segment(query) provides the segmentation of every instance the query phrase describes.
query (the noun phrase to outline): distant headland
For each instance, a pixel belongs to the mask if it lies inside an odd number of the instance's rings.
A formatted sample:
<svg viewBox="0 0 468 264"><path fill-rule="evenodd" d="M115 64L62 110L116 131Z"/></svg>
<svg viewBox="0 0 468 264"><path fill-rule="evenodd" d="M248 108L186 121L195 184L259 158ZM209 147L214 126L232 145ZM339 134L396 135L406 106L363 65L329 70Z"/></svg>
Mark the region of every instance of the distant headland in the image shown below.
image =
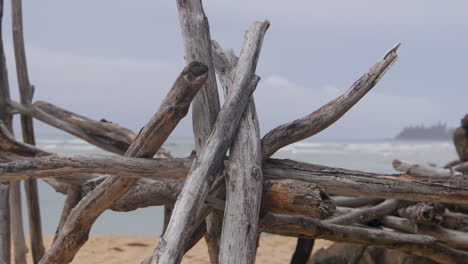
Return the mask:
<svg viewBox="0 0 468 264"><path fill-rule="evenodd" d="M439 123L435 125L429 126L422 125L410 126L404 128L394 139L401 140L451 140L453 136L454 128L448 128L446 124Z"/></svg>

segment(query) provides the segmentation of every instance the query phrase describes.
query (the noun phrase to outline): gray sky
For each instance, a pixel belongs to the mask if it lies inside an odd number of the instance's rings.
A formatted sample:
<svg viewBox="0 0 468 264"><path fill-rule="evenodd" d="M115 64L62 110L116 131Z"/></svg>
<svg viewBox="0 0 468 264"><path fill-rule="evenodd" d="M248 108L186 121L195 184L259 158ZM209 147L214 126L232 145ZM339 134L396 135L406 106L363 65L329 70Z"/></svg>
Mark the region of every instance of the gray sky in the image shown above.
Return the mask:
<svg viewBox="0 0 468 264"><path fill-rule="evenodd" d="M204 5L210 23L212 38L218 40L224 48L239 50L245 29L254 21L267 19L272 23L265 39L257 71L262 80L254 94L263 134L275 126L300 117L311 112L343 92L375 63L395 43L402 42L399 60L374 89L338 122L317 137L329 139L356 139L392 137L404 126L412 124L444 122L451 126L457 126L460 118L467 112L468 84L468 15L468 1L404 0L385 1L365 0L316 1L304 0L289 1L263 0L205 0ZM103 117L138 131L152 114L184 65L183 52L175 1L142 0L138 1L108 0L83 0L79 1L43 0L24 2L25 35L31 82L36 85L36 99L48 101L76 112L97 119ZM7 48L11 88L17 98L16 78L14 72L9 5L5 17L5 44ZM175 131L174 136L191 136L191 118L186 118ZM55 131L39 125L38 133L47 134Z"/></svg>

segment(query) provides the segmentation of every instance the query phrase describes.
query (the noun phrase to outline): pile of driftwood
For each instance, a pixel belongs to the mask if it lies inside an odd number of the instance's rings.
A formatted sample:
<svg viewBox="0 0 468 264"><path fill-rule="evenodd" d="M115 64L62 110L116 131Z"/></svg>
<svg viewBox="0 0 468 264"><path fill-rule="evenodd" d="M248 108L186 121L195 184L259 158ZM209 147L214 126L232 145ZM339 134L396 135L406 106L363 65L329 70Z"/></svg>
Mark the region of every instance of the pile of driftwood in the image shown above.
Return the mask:
<svg viewBox="0 0 468 264"><path fill-rule="evenodd" d="M260 79L255 72L264 36L270 22L256 22L247 29L239 57L231 50L224 50L211 38L208 23L200 0L178 0L177 3L187 63L156 112L138 134L106 120L95 121L46 102L33 102L34 89L29 80L24 47L21 10L21 0L12 0L14 45L17 74L20 92L20 103L10 98L4 50L0 42L0 227L0 263L10 263L10 241L13 241L15 263L26 263L25 256L27 249L23 233L19 181L25 181L34 263L68 264L87 240L93 223L105 210L128 211L150 206L165 206L166 225L163 237L154 252L144 263L179 263L185 252L204 236L208 244L211 263L254 263L259 233L265 232L300 238L292 263L306 263L316 238L349 243L334 246L313 256L311 261L318 263L360 263L365 254L386 254L386 249L396 249L442 263L468 263L467 215L468 183L463 175L454 170L414 165L396 161L393 166L405 174L388 175L349 170L271 158L274 153L281 148L319 133L339 119L368 92L372 89L396 60L398 45L391 49L345 93L309 115L280 126L260 138L258 119L252 94ZM71 134L116 155L102 156L61 155L44 151L34 146L33 118ZM57 191L67 196L53 245L45 252L43 244L36 181L39 177ZM187 158L174 158L161 147L176 125L186 114L192 103L195 154ZM24 142L16 141L12 129L12 116L20 113ZM219 100L216 75L222 84L225 100L221 107ZM335 249L346 245L350 250Z"/></svg>

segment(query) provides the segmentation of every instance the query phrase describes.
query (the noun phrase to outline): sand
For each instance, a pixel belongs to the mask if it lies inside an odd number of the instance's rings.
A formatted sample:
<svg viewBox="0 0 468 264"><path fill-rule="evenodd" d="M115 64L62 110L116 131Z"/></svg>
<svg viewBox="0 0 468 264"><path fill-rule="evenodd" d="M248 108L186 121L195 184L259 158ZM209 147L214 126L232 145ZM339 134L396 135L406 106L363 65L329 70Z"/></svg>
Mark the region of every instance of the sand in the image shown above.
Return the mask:
<svg viewBox="0 0 468 264"><path fill-rule="evenodd" d="M71 264L109 264L132 263L139 263L152 253L154 248L158 241L158 237L120 236L92 236L79 252ZM292 254L296 244L296 238L271 235L261 237L260 246L258 250L256 263L269 264L282 264L289 263ZM204 239L203 239L184 256L182 263L187 264L191 263L196 264L202 264L209 263L207 249ZM317 240L315 250L321 247L325 247L330 246L331 242L323 240ZM45 241L47 248L52 243L53 236L45 236Z"/></svg>

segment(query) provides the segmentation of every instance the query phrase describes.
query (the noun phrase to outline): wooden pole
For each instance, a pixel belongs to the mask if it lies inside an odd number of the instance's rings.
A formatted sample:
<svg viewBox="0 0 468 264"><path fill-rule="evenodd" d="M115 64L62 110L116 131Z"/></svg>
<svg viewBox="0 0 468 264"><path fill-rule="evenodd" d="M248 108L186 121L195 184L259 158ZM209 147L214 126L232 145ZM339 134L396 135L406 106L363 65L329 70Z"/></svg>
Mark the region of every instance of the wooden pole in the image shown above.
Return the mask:
<svg viewBox="0 0 468 264"><path fill-rule="evenodd" d="M16 69L20 95L20 102L25 105L31 104L34 91L34 87L30 83L28 73L23 31L22 6L22 0L12 0L12 19L14 48L16 64ZM34 263L38 263L44 254L45 249L43 242L40 210L38 189L37 185L37 181L33 179L29 179L24 182L27 200L29 220L30 233L32 254ZM23 140L27 144L35 145L35 140L33 123L33 119L29 116L21 115L21 121Z"/></svg>
<svg viewBox="0 0 468 264"><path fill-rule="evenodd" d="M195 149L197 154L200 154L213 128L220 109L219 97L218 93L211 48L211 39L208 19L204 12L201 0L177 0L177 6L181 30L184 46L184 53L186 61L198 60L208 66L209 70L208 80L194 100L192 110L193 131L195 140ZM221 233L221 229L222 217L215 213L209 215L206 219L207 233L205 237L208 247L211 263L218 264L219 246L219 241Z"/></svg>
<svg viewBox="0 0 468 264"><path fill-rule="evenodd" d="M9 90L8 76L3 41L3 21L4 1L0 0L0 120L4 123L7 128L12 129L12 116L9 110L10 91ZM10 219L9 196L10 185L2 183L0 186L0 263L10 264L11 244Z"/></svg>
<svg viewBox="0 0 468 264"><path fill-rule="evenodd" d="M261 166L262 161L260 139L259 124L253 97L251 97L241 119L237 133L230 148L229 165L226 171L226 203L220 247L219 258L219 263L243 263L247 264L255 262L257 244L259 215L263 182L263 176ZM228 67L232 71L225 72L225 76L221 77L226 96L240 84L242 80L254 75L264 36L270 24L266 21L254 23L246 32L240 55L236 65Z"/></svg>

